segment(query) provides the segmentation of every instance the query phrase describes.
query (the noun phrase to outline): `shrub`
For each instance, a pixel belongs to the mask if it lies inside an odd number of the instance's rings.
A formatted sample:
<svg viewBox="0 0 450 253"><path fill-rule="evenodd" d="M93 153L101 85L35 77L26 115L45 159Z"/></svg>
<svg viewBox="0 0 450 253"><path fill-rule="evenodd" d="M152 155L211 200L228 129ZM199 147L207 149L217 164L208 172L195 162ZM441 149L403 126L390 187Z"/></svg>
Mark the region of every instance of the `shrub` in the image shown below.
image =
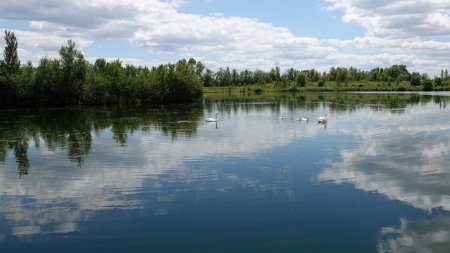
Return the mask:
<svg viewBox="0 0 450 253"><path fill-rule="evenodd" d="M431 80L427 79L426 81L425 79L423 86L424 86L423 89L425 91L432 91L433 89L433 84Z"/></svg>
<svg viewBox="0 0 450 253"><path fill-rule="evenodd" d="M397 91L406 91L407 89L407 88L404 84L401 84L397 87Z"/></svg>

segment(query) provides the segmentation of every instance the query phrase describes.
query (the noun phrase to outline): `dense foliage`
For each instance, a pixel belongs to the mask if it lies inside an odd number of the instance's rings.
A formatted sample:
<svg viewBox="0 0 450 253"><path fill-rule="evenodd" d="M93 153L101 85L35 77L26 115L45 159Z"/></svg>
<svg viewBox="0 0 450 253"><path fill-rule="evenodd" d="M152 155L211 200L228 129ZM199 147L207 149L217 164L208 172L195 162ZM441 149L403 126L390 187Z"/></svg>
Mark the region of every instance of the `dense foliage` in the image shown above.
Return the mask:
<svg viewBox="0 0 450 253"><path fill-rule="evenodd" d="M175 64L168 64L150 68L146 67L137 67L130 65L123 66L120 60L109 62L103 59L98 59L93 65L86 61L82 53L76 49L76 43L70 40L59 51L60 59L42 58L36 68L29 62L21 67L17 53L17 40L14 33L7 31L5 35L6 46L4 50L4 60L0 61L0 106L7 106L25 105L29 106L56 105L67 105L86 104L90 105L127 103L131 104L154 103L180 103L191 102L201 99L203 94L201 81L197 72L195 60L188 61L182 60Z"/></svg>
<svg viewBox="0 0 450 253"><path fill-rule="evenodd" d="M279 67L276 67L267 72L260 70L253 71L245 70L239 72L228 68L224 69L220 68L216 73L207 69L202 73L201 77L205 87L213 87L234 85L239 86L259 84L267 84L271 83L281 88L290 86L297 87L303 87L308 83L313 83L318 87L335 86L342 87L347 84L356 82L363 86L369 83L375 83L382 84L384 88L396 86L400 89L408 89L419 90L415 87L419 86L426 90L435 89L448 89L450 84L450 77L447 70L442 70L440 77L434 77L432 81L427 74L421 74L416 72L410 73L405 65L395 65L385 68L376 68L369 71L360 70L353 67L348 68L342 67L331 67L329 71L321 72L314 69L306 70L298 70L291 68L282 73ZM427 84L426 88L423 84Z"/></svg>

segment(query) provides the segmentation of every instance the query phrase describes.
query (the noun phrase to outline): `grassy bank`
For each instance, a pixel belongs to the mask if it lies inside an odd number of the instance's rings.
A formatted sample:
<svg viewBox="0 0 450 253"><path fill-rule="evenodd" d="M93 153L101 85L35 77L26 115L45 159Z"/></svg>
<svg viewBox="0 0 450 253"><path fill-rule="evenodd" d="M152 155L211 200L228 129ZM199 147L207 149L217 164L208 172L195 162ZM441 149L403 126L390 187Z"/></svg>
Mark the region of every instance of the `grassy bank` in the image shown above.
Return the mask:
<svg viewBox="0 0 450 253"><path fill-rule="evenodd" d="M325 82L321 83L317 82L307 82L304 87L298 87L293 82L283 86L273 83L252 85L240 86L214 87L204 87L204 93L249 93L272 92L328 92L351 91L421 91L425 90L423 85L412 86L409 82L392 83L363 81L356 81L352 82L342 83L339 84L335 82ZM450 91L450 84L445 84L439 86L433 85L432 90L439 91Z"/></svg>

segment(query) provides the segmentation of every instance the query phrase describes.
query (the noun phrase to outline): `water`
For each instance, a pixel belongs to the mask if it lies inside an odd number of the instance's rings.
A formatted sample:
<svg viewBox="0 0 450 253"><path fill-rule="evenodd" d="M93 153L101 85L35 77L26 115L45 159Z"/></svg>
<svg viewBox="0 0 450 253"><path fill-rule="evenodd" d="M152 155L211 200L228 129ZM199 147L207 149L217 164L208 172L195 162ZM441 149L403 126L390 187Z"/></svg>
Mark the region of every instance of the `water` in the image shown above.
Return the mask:
<svg viewBox="0 0 450 253"><path fill-rule="evenodd" d="M0 112L0 252L301 252L450 252L450 119L447 105L450 100L446 93L421 94L331 94L237 96L219 95L207 97L203 106L159 106L144 108L78 108L6 111ZM214 116L219 111L219 123L206 123L205 118ZM315 119L328 114L327 125L317 124ZM303 116L311 116L309 123L295 120Z"/></svg>

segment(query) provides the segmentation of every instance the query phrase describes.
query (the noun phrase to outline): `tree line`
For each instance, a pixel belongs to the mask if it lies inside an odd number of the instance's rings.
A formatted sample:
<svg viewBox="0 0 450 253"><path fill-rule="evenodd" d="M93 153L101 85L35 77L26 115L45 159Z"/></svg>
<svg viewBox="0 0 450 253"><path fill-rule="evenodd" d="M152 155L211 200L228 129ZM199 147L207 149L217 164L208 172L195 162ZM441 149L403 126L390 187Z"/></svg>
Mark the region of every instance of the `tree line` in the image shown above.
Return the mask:
<svg viewBox="0 0 450 253"><path fill-rule="evenodd" d="M18 42L13 32L5 31L5 46L3 54L4 59L0 61L0 106L13 106L20 105L35 106L84 104L89 105L116 104L168 103L189 102L200 100L203 94L202 87L229 86L240 86L271 83L279 87L304 87L308 82L316 83L318 87L347 84L349 82L378 82L388 86L393 85L405 84L415 87L422 86L426 91L439 87L447 87L450 79L447 70L441 70L441 74L431 79L426 74L415 72L410 73L405 65L395 65L385 68L375 68L369 71L360 70L353 67L333 67L323 72L314 69L304 70L298 70L290 68L282 72L278 66L267 71L259 70L252 71L247 69L239 71L228 67L214 71L205 67L203 63L194 59L181 60L174 64L164 64L154 67L125 65L118 59L109 63L104 59L98 59L92 64L85 60L83 55L76 47L76 43L70 40L59 49L59 59L42 58L36 67L29 62L21 66L18 54Z"/></svg>
<svg viewBox="0 0 450 253"><path fill-rule="evenodd" d="M279 67L274 67L268 71L256 70L257 71L244 70L239 72L235 69L225 68L221 68L215 72L208 69L200 73L204 86L209 87L220 86L262 84L272 83L278 86L285 87L289 85L295 85L299 87L305 86L307 82L312 82L317 83L318 87L325 86L327 82L332 82L338 85L344 84L350 82L378 82L390 85L405 83L415 86L423 86L427 89L435 87L447 85L450 79L447 70L441 70L441 75L437 76L432 79L425 73L413 72L409 72L406 65L394 65L386 68L375 68L369 71L362 70L352 67L348 68L344 67L332 67L327 71L321 72L315 69L303 70L297 70L293 68L288 69L282 73Z"/></svg>
<svg viewBox="0 0 450 253"><path fill-rule="evenodd" d="M83 104L87 105L153 103L180 103L197 101L202 98L203 93L201 80L196 71L194 64L182 59L175 64L164 64L150 68L125 65L119 60L108 62L104 59L97 59L93 65L86 61L82 53L76 49L76 43L70 40L59 49L59 59L42 58L36 68L29 62L21 66L17 51L18 43L13 32L5 31L5 40L6 44L3 55L4 59L0 61L0 106L15 106L19 105L36 106L71 105Z"/></svg>

